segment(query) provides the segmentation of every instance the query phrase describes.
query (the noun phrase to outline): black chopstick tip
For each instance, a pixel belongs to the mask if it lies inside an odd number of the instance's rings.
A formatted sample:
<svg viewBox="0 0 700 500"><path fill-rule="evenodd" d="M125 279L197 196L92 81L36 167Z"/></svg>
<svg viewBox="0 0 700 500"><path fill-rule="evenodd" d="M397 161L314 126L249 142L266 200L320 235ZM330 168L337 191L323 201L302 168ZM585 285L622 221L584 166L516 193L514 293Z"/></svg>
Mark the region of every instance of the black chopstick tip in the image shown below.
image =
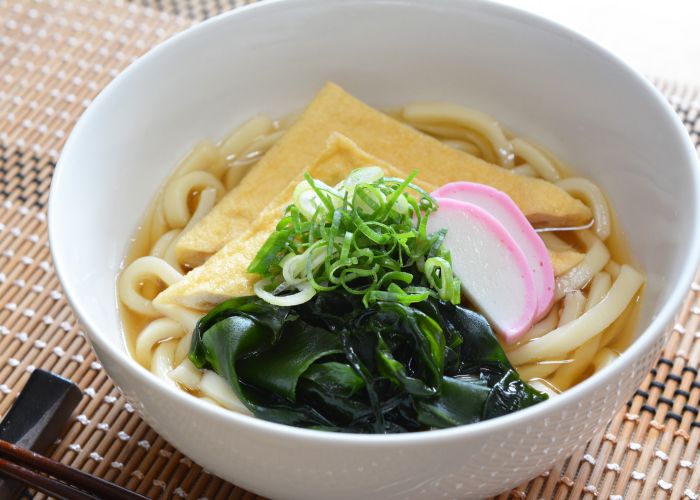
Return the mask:
<svg viewBox="0 0 700 500"><path fill-rule="evenodd" d="M42 369L35 369L32 373L13 405L0 423L0 439L43 454L51 447L64 429L74 410L82 399L82 390L69 380L53 373ZM13 498L21 487L17 482L0 478L0 499Z"/></svg>

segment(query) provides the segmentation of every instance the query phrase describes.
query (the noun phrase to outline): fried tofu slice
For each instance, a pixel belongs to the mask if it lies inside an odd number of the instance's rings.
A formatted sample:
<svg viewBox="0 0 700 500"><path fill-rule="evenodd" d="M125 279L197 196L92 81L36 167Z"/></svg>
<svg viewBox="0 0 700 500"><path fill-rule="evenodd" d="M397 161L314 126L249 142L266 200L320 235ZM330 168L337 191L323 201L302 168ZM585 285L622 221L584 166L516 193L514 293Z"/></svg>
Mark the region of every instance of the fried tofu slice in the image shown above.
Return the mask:
<svg viewBox="0 0 700 500"><path fill-rule="evenodd" d="M583 261L585 254L577 252L573 250L566 250L560 251L548 250L554 271L555 277L558 277L566 273Z"/></svg>
<svg viewBox="0 0 700 500"><path fill-rule="evenodd" d="M438 186L455 181L470 181L490 185L508 194L535 227L555 227L585 225L591 220L592 214L588 207L556 186L545 181L516 175L509 171L452 148L374 109L355 98L333 83L327 83L310 104L299 119L250 171L235 188L222 199L209 214L180 238L177 246L178 258L196 266L224 246L227 242L241 237L252 222L269 203L319 155L326 140L333 132L339 132L352 140L363 150L395 166L404 176L414 170L419 170L419 178Z"/></svg>
<svg viewBox="0 0 700 500"><path fill-rule="evenodd" d="M246 272L249 264L268 237L275 229L287 206L292 200L294 189L303 178L303 171L287 185L259 215L238 238L233 239L203 264L190 272L179 282L172 285L162 292L155 300L156 307L175 304L198 310L206 310L228 298L254 294L253 286L260 276ZM402 173L390 164L363 151L352 141L338 133L334 133L327 139L325 152L306 170L315 179L319 179L332 186L345 179L352 170L364 166L375 165L381 167L387 176L398 176ZM422 181L421 188L432 191L436 186Z"/></svg>

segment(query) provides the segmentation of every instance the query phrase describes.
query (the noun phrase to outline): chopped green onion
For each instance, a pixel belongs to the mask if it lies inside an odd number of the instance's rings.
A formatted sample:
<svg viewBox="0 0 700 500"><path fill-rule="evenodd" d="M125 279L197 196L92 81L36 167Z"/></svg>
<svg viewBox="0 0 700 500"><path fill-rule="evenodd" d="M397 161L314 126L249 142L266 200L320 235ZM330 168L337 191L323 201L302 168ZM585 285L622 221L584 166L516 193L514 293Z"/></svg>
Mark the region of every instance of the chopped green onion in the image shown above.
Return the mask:
<svg viewBox="0 0 700 500"><path fill-rule="evenodd" d="M366 166L368 167L359 168L351 172L345 180L335 188L338 189L343 189L349 192L353 191L358 184L369 184L381 180L384 176L384 172L382 168L378 166Z"/></svg>
<svg viewBox="0 0 700 500"><path fill-rule="evenodd" d="M453 275L449 253L443 247L445 229L428 235L426 228L429 215L438 208L435 200L424 190L412 183L416 172L405 179L387 178L380 167L370 166L352 171L347 179L332 187L306 174L294 191L293 202L287 209L284 216L248 267L249 272L259 274L263 279L255 286L255 291L263 300L275 304L299 304L311 298L317 292L341 288L354 295L360 295L365 306L377 302L392 302L407 304L424 301L431 296L454 303L460 301L460 280ZM281 284L271 291L273 283Z"/></svg>
<svg viewBox="0 0 700 500"><path fill-rule="evenodd" d="M438 293L439 297L454 297L454 278L451 269L451 265L446 259L439 257L431 257L425 261L424 271L429 283Z"/></svg>
<svg viewBox="0 0 700 500"><path fill-rule="evenodd" d="M308 301L316 294L316 290L307 282L303 282L295 286L298 290L296 293L284 295L280 295L270 292L265 289L270 283L269 279L258 280L254 286L254 290L257 296L269 303L273 305L289 307L302 304Z"/></svg>

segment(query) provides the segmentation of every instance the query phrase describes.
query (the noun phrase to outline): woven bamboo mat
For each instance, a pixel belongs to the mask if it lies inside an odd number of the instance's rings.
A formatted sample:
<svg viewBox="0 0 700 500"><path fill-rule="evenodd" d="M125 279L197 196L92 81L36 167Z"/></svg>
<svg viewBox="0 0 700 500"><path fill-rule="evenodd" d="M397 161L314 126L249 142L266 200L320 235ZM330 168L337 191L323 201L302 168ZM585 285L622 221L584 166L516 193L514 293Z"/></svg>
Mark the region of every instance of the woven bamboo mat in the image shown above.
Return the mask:
<svg viewBox="0 0 700 500"><path fill-rule="evenodd" d="M63 296L51 263L46 232L46 205L52 172L64 141L78 117L98 91L132 61L160 41L202 19L247 2L216 0L157 0L140 3L108 2L60 2L56 0L0 1L0 415L5 413L35 366L51 370L78 382L85 393L75 417L50 454L55 458L154 498L251 498L255 496L213 476L169 445L143 422L115 388L93 354ZM700 358L700 282L691 288L681 316L659 361L626 408L622 409L604 433L591 441L587 450L554 467L550 472L498 498L683 498L697 499L700 494L700 467L696 466L700 436L698 367ZM699 130L697 90L656 81L686 125L697 146Z"/></svg>

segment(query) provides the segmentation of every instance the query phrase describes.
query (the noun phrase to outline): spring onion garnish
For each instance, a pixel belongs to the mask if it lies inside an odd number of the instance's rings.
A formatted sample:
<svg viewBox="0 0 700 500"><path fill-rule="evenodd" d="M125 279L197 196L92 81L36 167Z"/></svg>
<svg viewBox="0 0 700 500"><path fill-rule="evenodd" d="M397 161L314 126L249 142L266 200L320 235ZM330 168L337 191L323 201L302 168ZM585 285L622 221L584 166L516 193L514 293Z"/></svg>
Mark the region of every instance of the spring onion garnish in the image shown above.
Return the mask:
<svg viewBox="0 0 700 500"><path fill-rule="evenodd" d="M416 174L415 170L407 179L385 177L381 167L369 166L354 170L344 181L332 187L306 174L294 191L292 204L287 207L283 217L250 264L248 271L263 276L255 287L255 293L268 303L285 306L299 305L311 299L317 292L341 289L361 297L365 306L380 301L407 304L424 301L430 296L457 304L460 299L460 280L453 275L450 254L442 245L446 233L444 229L427 235L426 228L427 217L438 208L435 200L425 191L411 182Z"/></svg>

